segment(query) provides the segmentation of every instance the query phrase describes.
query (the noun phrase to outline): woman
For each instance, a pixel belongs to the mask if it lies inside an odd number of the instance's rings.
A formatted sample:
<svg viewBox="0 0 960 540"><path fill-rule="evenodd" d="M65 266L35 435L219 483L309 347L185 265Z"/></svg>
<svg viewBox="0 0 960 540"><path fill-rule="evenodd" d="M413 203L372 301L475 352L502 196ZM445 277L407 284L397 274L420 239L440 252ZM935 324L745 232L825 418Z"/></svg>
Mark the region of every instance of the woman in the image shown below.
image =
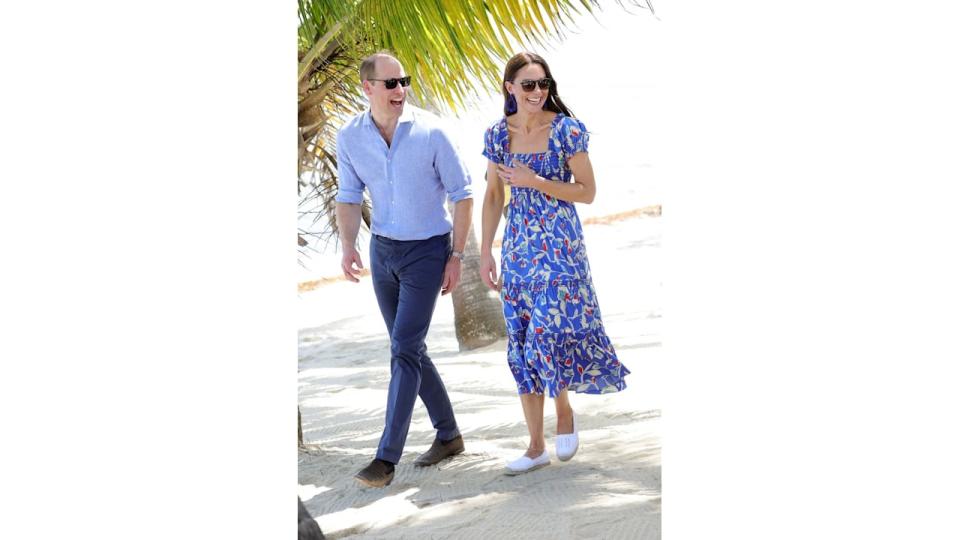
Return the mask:
<svg viewBox="0 0 960 540"><path fill-rule="evenodd" d="M592 203L595 193L595 182L587 150L589 136L582 122L574 118L557 93L557 86L544 59L534 53L519 53L508 61L503 78L504 116L486 131L484 155L488 158L487 185L482 210L481 278L488 287L501 292L508 333L508 363L516 381L530 437L527 453L507 464L507 474L520 474L550 464L544 438L543 419L544 392L554 399L557 417L556 455L562 462L571 459L578 449L578 427L567 391L596 394L623 390L628 369L621 365L603 327L586 256L581 225L573 203ZM490 250L504 204L504 183L512 188L501 250L502 285L497 281L496 265Z"/></svg>

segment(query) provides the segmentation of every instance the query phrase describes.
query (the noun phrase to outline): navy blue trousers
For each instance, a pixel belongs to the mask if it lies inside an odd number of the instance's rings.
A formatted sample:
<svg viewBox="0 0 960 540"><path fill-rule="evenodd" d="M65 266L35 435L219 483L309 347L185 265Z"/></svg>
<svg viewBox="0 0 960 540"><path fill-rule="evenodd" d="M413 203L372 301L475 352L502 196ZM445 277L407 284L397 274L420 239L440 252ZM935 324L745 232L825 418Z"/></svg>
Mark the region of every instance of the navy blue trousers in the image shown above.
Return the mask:
<svg viewBox="0 0 960 540"><path fill-rule="evenodd" d="M408 432L417 395L422 400L439 438L449 440L459 435L450 400L436 367L428 356L425 341L441 286L444 272L450 251L450 234L444 234L424 240L400 241L373 235L370 249L371 275L377 300L390 337L391 349L391 377L389 386L385 427L378 447L377 458L394 463L399 462Z"/></svg>

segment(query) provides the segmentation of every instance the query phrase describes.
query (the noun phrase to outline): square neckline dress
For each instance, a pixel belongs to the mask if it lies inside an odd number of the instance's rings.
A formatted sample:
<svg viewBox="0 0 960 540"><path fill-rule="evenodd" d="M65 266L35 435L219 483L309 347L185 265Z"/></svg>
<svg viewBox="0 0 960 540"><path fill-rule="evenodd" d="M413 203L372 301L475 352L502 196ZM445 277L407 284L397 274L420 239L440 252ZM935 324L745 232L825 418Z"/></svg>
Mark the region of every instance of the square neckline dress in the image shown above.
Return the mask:
<svg viewBox="0 0 960 540"><path fill-rule="evenodd" d="M533 188L512 187L501 250L502 298L508 335L507 360L519 393L547 393L552 398L565 389L580 393L597 394L621 391L626 387L624 377L631 372L619 362L616 352L605 331L591 276L581 224L574 203L560 200ZM506 116L486 130L484 155L493 162L511 167L523 162L538 175L550 181L570 182L573 175L566 161L574 154L587 151L589 134L581 121L558 113L551 122L547 152L510 153Z"/></svg>

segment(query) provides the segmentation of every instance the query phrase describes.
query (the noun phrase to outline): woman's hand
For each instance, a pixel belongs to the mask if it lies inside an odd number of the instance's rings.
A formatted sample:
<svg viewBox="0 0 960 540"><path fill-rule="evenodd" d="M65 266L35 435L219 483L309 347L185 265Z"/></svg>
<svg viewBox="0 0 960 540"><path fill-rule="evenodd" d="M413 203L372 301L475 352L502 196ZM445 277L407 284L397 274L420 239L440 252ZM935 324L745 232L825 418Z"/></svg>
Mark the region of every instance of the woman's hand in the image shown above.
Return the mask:
<svg viewBox="0 0 960 540"><path fill-rule="evenodd" d="M495 260L490 252L487 252L480 255L480 272L481 278L485 285L492 290L499 292L500 288L499 287Z"/></svg>
<svg viewBox="0 0 960 540"><path fill-rule="evenodd" d="M544 180L539 177L528 167L524 164L520 163L515 168L507 167L501 164L498 165L498 175L501 180L508 185L515 187L538 188Z"/></svg>

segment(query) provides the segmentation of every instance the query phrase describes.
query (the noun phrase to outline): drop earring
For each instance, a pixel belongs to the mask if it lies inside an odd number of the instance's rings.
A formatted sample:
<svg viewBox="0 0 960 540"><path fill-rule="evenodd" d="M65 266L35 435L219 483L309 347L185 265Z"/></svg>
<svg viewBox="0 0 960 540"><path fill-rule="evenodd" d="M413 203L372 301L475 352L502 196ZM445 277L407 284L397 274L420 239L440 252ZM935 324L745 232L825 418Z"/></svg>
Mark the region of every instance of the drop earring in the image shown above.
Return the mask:
<svg viewBox="0 0 960 540"><path fill-rule="evenodd" d="M515 97L513 94L509 94L509 95L505 102L504 110L506 115L510 115L517 112L517 102Z"/></svg>

